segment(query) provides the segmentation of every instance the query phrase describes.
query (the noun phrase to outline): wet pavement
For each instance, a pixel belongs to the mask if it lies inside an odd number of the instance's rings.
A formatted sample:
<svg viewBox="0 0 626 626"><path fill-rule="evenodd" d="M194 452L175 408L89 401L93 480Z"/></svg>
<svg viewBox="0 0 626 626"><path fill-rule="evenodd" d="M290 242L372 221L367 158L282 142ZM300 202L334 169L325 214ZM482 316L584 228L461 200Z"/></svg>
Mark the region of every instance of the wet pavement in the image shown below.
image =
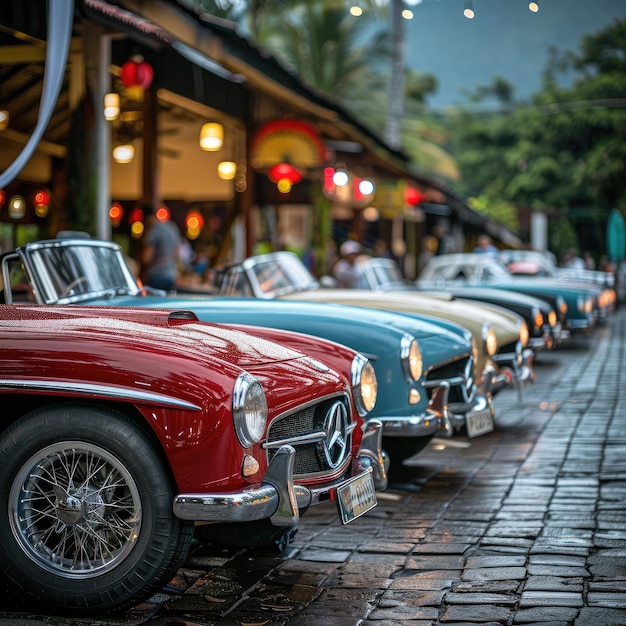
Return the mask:
<svg viewBox="0 0 626 626"><path fill-rule="evenodd" d="M622 310L587 337L575 337L558 351L541 353L536 360L537 382L524 390L521 402L514 388L505 390L496 397L497 427L493 433L470 440L461 435L437 441L414 458L414 478L408 484L394 485L380 495L377 508L347 526L340 526L333 504L316 507L305 514L293 543L280 554L265 550L225 549L198 542L182 570L163 592L121 616L96 620L55 616L34 612L6 591L0 614L0 625L149 624L153 626L239 625L246 626L368 626L459 624L574 626L626 625L626 392L626 310Z"/></svg>

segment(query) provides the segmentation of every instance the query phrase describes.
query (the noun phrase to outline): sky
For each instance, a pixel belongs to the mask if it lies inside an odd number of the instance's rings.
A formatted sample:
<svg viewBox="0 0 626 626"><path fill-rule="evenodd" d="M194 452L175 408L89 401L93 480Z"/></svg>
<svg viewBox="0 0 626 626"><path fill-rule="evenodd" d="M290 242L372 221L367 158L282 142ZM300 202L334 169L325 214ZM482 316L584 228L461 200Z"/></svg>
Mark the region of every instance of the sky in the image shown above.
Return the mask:
<svg viewBox="0 0 626 626"><path fill-rule="evenodd" d="M618 19L626 19L626 0L536 0L540 10L535 14L528 10L528 0L424 0L412 7L414 18L404 22L406 63L409 68L436 76L439 86L437 92L428 97L427 103L433 110L469 102L464 90L474 91L477 87L491 84L494 76L501 76L514 86L514 99L524 100L541 89L542 77L549 59L549 50L552 46L560 51L579 51L581 41L585 35L598 33ZM468 1L473 7L476 16L471 20L463 17L463 10ZM416 0L407 0L407 4L414 4Z"/></svg>

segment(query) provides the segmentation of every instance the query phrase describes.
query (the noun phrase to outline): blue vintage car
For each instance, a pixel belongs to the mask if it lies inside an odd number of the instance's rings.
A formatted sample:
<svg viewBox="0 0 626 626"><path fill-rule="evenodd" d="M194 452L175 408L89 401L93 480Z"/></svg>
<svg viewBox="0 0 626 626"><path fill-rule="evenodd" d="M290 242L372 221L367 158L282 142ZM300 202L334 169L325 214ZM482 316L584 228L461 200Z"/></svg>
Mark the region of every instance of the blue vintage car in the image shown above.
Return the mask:
<svg viewBox="0 0 626 626"><path fill-rule="evenodd" d="M192 309L201 320L218 323L272 327L315 335L349 346L370 358L376 372L379 388L376 406L367 418L380 420L383 425L383 446L391 458L390 477L402 478L407 470L403 462L424 447L437 432L451 434L455 428L466 427L468 436L476 436L494 429L494 410L489 386L491 378L486 374L479 389L474 377L474 345L469 331L453 323L434 322L412 316L345 306L281 301L263 301L250 298L171 296L145 289L138 285L119 246L111 242L77 237L61 238L30 243L2 257L2 292L5 302L33 301L42 304L79 304Z"/></svg>
<svg viewBox="0 0 626 626"><path fill-rule="evenodd" d="M421 288L439 288L461 284L482 285L504 290L536 296L550 302L552 306L560 305L563 316L562 322L564 327L572 333L586 333L615 309L615 292L612 288L597 285L592 282L582 283L571 280L562 280L558 278L535 276L517 276L512 274L497 256L477 253L452 253L432 257L421 272L418 284Z"/></svg>
<svg viewBox="0 0 626 626"><path fill-rule="evenodd" d="M569 337L569 332L563 329L558 313L558 309L545 300L531 295L480 285L444 285L443 289L427 290L426 293L443 297L450 296L457 299L470 300L494 304L513 311L525 319L529 332L529 347L534 350L553 349ZM405 280L396 262L390 258L368 257L360 257L355 264L358 288L379 291L417 290L417 286L414 282Z"/></svg>

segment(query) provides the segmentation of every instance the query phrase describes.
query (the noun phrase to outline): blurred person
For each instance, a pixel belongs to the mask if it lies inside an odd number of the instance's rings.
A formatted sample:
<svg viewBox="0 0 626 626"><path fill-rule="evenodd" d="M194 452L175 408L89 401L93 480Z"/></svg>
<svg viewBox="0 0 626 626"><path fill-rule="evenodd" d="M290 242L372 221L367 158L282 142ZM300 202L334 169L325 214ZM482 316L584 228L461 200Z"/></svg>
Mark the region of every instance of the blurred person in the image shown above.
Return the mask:
<svg viewBox="0 0 626 626"><path fill-rule="evenodd" d="M498 253L498 247L494 246L489 235L483 234L478 237L476 246L472 252L479 253Z"/></svg>
<svg viewBox="0 0 626 626"><path fill-rule="evenodd" d="M386 242L384 239L377 239L375 243L374 247L372 251L372 256L380 258L386 258L390 259L393 258L391 252L390 252Z"/></svg>
<svg viewBox="0 0 626 626"><path fill-rule="evenodd" d="M362 251L361 245L357 241L351 240L346 240L340 245L339 252L341 257L333 267L333 276L337 281L339 287L346 288L350 288L354 287L357 279L357 275L355 265L355 261Z"/></svg>
<svg viewBox="0 0 626 626"><path fill-rule="evenodd" d="M178 273L180 242L181 237L178 227L168 219L163 221L157 218L154 208L151 204L143 204L142 208L144 213L147 230L144 241L141 259L143 280L147 286L168 291L175 289Z"/></svg>
<svg viewBox="0 0 626 626"><path fill-rule="evenodd" d="M585 251L583 255L583 260L585 264L586 269L591 270L595 270L596 266L595 261L590 251Z"/></svg>
<svg viewBox="0 0 626 626"><path fill-rule="evenodd" d="M573 269L586 269L585 262L579 255L576 249L572 248L565 252L563 256L562 266L566 268Z"/></svg>
<svg viewBox="0 0 626 626"><path fill-rule="evenodd" d="M418 271L422 272L420 271L425 267L428 262L436 253L438 246L438 242L437 238L433 235L428 235L422 239L422 249L418 257Z"/></svg>

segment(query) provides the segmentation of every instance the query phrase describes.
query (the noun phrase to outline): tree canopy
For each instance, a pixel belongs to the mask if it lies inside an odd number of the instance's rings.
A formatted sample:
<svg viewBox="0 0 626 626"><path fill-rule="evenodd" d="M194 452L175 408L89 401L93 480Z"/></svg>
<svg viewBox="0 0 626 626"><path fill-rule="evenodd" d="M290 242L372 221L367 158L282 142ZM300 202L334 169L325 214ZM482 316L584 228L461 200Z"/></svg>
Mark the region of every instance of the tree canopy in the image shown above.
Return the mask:
<svg viewBox="0 0 626 626"><path fill-rule="evenodd" d="M502 93L502 110L498 113L485 114L462 112L447 121L451 139L448 149L457 158L462 175L460 186L467 194L478 196L497 192L503 200L536 209L559 208L567 209L578 206L626 209L626 40L626 21L616 20L609 28L595 35L588 35L582 42L580 52L561 55L555 50L544 76L543 87L527 105L510 106L509 92L500 82L491 89L482 89L478 96ZM575 76L574 80L567 88L560 84L559 77L567 74Z"/></svg>

